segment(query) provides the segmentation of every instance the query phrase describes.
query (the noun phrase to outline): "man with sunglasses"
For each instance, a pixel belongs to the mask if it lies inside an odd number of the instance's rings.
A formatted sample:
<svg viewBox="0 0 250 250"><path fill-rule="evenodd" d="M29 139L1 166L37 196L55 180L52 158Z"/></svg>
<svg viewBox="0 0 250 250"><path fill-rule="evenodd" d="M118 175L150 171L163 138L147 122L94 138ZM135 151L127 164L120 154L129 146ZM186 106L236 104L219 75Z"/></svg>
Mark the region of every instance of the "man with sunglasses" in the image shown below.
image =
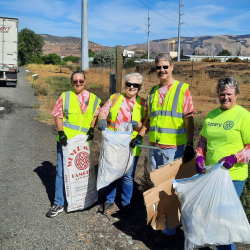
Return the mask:
<svg viewBox="0 0 250 250"><path fill-rule="evenodd" d="M131 141L130 145L133 149L139 141L145 136L146 132L149 131L149 140L151 145L160 146L163 152L169 159L168 161L157 149L149 149L149 159L152 171L157 169L161 166L178 158L183 157L183 161L186 162L190 161L194 156L193 140L194 134L194 124L193 119L194 109L191 95L188 89L188 84L175 80L172 75L173 69L173 64L170 55L166 53L161 53L155 58L156 72L161 84L152 87L149 93L147 101L147 118L144 123L142 128L137 136ZM169 237L177 232L175 228L170 230L166 224L166 228L161 236L156 238L155 243L158 245L166 247L174 237Z"/></svg>
<svg viewBox="0 0 250 250"><path fill-rule="evenodd" d="M88 134L87 142L88 141L93 139L94 128L96 124L98 115L100 111L100 107L99 105L101 101L98 97L84 89L86 83L86 79L84 71L76 71L72 73L71 78L72 90L63 93L58 99L53 109L52 114L55 116L57 129L58 129L57 144L57 166L56 170L55 193L55 197L53 206L49 210L46 214L46 216L52 218L58 215L57 214L62 212L64 208L65 198L64 178L63 171L63 155L62 146L67 146L67 140L68 140L81 134Z"/></svg>
<svg viewBox="0 0 250 250"><path fill-rule="evenodd" d="M143 79L139 73L132 73L125 76L125 93L121 94L119 93L113 94L107 102L103 106L99 115L100 123L99 121L98 128L100 131L105 130L106 127L113 131L119 131L120 126L125 122L131 122L133 127L132 138L136 137L140 128L141 128L144 120L145 114L145 108L146 100L137 95L139 91L140 91ZM134 178L136 166L141 152L141 148L135 146L134 153L134 157L133 164L131 168L130 172L121 178L122 183L121 200L122 206L121 215L125 217L129 215L131 212L130 202L132 197L133 192ZM98 211L102 213L106 213L108 209L113 208L116 194L117 184L117 180L106 187L106 201L100 205Z"/></svg>

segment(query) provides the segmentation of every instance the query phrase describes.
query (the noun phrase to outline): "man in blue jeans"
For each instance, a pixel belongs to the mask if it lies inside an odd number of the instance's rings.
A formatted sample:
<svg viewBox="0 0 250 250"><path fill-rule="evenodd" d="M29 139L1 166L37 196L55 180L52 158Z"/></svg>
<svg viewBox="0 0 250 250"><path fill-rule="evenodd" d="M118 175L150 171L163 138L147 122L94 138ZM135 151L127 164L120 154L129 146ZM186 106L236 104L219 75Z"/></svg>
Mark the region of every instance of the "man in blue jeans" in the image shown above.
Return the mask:
<svg viewBox="0 0 250 250"><path fill-rule="evenodd" d="M167 160L159 150L151 149L149 151L149 159L152 171L157 169L161 166L178 158L183 157L183 161L186 162L190 161L194 156L193 142L194 132L194 126L193 117L194 109L191 95L188 89L189 88L188 84L175 80L172 75L173 65L170 55L166 53L160 53L155 59L156 73L160 81L160 84L153 87L150 90L147 101L147 110L148 114L142 128L137 136L131 141L130 146L133 148L149 130L149 140L151 145L160 147L162 151L169 159ZM173 236L176 232L176 228L170 230L166 224L166 228L162 232L161 236L157 237L154 242L158 245L168 247L170 243L174 238Z"/></svg>

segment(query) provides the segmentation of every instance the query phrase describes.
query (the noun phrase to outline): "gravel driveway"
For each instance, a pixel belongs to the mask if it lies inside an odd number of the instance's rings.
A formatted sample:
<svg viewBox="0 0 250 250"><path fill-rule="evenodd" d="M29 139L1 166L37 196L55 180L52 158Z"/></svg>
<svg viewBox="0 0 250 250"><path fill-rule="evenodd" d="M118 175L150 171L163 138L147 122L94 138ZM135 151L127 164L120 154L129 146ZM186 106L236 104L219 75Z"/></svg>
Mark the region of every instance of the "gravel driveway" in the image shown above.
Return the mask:
<svg viewBox="0 0 250 250"><path fill-rule="evenodd" d="M0 206L0 250L19 249L102 249L108 250L131 249L148 249L161 250L151 242L159 233L146 224L146 212L143 202L142 194L136 185L132 201L133 213L131 217L124 219L119 215L119 198L117 202L118 206L112 210L112 214L105 216L96 212L99 204L95 204L89 209L72 213L63 213L52 219L45 216L54 198L54 188L56 161L56 135L55 128L34 120L38 111L31 109L37 102L29 83L25 79L26 71L22 67L18 76L18 86L14 88L0 86L0 160L0 181L1 185L0 192L1 201ZM168 250L183 250L183 233L179 229L178 234L178 241L174 244L169 246ZM136 176L136 181L143 173L143 155L138 165ZM99 131L95 131L94 145L100 145L100 136ZM98 158L98 148L94 151L96 163ZM101 201L103 198L103 189L98 193ZM147 151L143 151L144 156Z"/></svg>

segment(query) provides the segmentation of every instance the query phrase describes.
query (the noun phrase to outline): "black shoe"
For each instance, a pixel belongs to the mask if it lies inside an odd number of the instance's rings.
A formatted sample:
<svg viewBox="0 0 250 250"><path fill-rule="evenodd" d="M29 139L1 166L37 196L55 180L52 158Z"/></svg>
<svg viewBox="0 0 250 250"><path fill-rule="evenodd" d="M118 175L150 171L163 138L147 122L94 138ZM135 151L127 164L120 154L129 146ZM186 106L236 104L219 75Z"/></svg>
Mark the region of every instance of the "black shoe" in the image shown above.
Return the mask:
<svg viewBox="0 0 250 250"><path fill-rule="evenodd" d="M173 243L175 237L173 236L175 235L167 235L162 233L161 235L157 237L154 241L155 244L162 247L169 247L171 243Z"/></svg>
<svg viewBox="0 0 250 250"><path fill-rule="evenodd" d="M57 214L63 212L64 209L63 206L58 206L60 205L53 204L53 205L50 209L46 214L46 216L51 218L57 216Z"/></svg>
<svg viewBox="0 0 250 250"><path fill-rule="evenodd" d="M130 204L123 206L121 210L121 216L124 217L129 217L131 215L132 211Z"/></svg>
<svg viewBox="0 0 250 250"><path fill-rule="evenodd" d="M110 209L114 207L114 203L110 203L104 202L106 203L100 204L100 208L99 206L98 211L99 212L104 214L105 213Z"/></svg>

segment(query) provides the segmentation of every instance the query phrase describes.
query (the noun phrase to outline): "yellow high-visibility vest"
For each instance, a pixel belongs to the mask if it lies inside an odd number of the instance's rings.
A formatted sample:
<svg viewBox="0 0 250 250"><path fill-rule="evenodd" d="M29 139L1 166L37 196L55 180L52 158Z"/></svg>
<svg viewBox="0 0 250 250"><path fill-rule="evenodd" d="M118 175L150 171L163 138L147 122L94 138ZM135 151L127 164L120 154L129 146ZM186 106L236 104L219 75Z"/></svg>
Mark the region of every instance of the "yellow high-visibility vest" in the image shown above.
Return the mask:
<svg viewBox="0 0 250 250"><path fill-rule="evenodd" d="M183 116L183 105L185 93L189 86L188 84L179 81L175 81L169 90L163 102L162 106L160 106L159 101L159 85L153 87L150 91L148 97L148 109L150 120L150 125L149 138L150 142L154 142L158 141L159 144L170 145L182 145L186 143L186 128Z"/></svg>
<svg viewBox="0 0 250 250"><path fill-rule="evenodd" d="M71 91L64 92L62 93L63 99L63 112L65 115L63 118L63 128L68 140L74 137L79 134L87 134L87 133L94 118L94 116L98 108L101 101L98 97L91 93L90 94L89 102L88 107L84 114L82 114L78 99L77 100L77 95L76 95L74 90L69 90ZM59 137L58 140L59 142Z"/></svg>
<svg viewBox="0 0 250 250"><path fill-rule="evenodd" d="M110 111L107 124L109 129L113 131L114 131L115 127L115 125L118 113L120 109L125 93L121 94L119 93L115 93L117 94L113 94L110 98L112 104L111 105ZM135 103L134 108L133 106L132 120L139 122L141 122L145 115L145 113L144 108L146 104L146 100L142 97L138 96ZM139 147L135 147L134 150L134 156L139 156L141 153L141 148ZM132 138L135 138L139 131L139 129L135 129L132 134ZM142 140L141 143L142 145Z"/></svg>

